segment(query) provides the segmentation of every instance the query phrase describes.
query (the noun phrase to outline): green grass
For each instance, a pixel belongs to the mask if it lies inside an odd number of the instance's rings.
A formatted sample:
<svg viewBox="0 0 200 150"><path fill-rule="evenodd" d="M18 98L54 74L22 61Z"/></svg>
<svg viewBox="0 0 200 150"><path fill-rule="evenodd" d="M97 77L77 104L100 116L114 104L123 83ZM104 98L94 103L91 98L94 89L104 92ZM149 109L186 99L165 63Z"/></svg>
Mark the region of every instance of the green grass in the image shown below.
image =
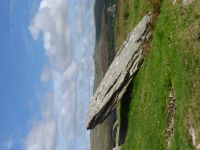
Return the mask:
<svg viewBox="0 0 200 150"><path fill-rule="evenodd" d="M131 85L132 89L129 93L130 101L130 105L125 107L120 107L127 110L120 110L123 112L120 119L127 118L128 126L128 131L125 143L122 147L122 150L136 150L140 149L145 150L161 150L166 149L167 141L166 133L167 123L167 106L169 99L168 97L170 85L175 89L176 97L175 135L172 142L171 149L186 150L193 149L191 138L188 131L191 125L195 128L197 139L196 143L200 143L200 62L200 11L197 9L200 8L200 1L194 1L191 5L184 7L180 4L172 5L172 0L163 0L160 10L160 14L154 23L153 34L153 38L150 44L149 54L145 58L144 63ZM132 28L144 15L148 10L152 10L152 3L145 3L145 0L131 0L124 2L120 1L121 5L118 8L118 15L116 31L116 47L119 47L127 34ZM126 7L128 3L130 7Z"/></svg>
<svg viewBox="0 0 200 150"><path fill-rule="evenodd" d="M117 9L118 10L116 24L115 28L116 32L116 49L120 49L119 48L125 39L126 39L127 35L132 29L147 12L149 9L149 4L144 1L146 0L118 0ZM133 18L135 19L132 19Z"/></svg>

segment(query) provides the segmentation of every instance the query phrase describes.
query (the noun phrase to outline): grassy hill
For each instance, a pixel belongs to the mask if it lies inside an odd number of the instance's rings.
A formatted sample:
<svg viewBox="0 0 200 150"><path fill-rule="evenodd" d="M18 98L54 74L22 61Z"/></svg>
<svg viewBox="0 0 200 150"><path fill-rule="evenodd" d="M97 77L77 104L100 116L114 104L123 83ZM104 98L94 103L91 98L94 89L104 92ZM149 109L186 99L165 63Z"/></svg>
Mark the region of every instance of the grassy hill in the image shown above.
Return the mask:
<svg viewBox="0 0 200 150"><path fill-rule="evenodd" d="M172 0L125 0L118 0L118 10L115 29L116 33L116 49L118 49L129 32L141 19L146 14L151 11L154 15L152 30L152 38L149 44L145 46L145 60L139 72L130 85L129 91L118 107L120 115L118 119L127 122L127 134L125 142L122 146L122 150L161 150L170 148L171 149L186 150L195 149L200 143L200 10L200 0L195 0L188 5L184 5L179 0L176 4L172 4Z"/></svg>

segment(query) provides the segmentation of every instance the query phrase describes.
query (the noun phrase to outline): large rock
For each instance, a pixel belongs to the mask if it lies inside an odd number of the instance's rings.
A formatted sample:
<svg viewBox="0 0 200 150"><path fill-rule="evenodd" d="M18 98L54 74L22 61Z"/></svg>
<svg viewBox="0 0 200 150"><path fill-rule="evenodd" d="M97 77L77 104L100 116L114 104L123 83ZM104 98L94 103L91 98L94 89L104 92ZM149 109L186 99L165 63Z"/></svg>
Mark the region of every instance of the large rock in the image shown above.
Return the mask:
<svg viewBox="0 0 200 150"><path fill-rule="evenodd" d="M89 110L87 118L87 129L91 129L93 128L99 123L103 122L105 119L109 114L115 107L116 103L121 99L125 92L130 82L139 68L143 60L143 44L148 36L150 32L151 15L146 15L130 34L119 51L109 68L100 84L90 102Z"/></svg>

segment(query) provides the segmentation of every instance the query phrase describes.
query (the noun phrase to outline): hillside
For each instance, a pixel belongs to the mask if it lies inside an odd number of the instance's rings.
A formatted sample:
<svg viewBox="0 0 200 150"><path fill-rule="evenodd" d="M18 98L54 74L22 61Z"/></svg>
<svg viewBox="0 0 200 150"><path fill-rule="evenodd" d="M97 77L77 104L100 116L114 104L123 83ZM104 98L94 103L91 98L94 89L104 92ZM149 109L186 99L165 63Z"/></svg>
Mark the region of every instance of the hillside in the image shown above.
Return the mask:
<svg viewBox="0 0 200 150"><path fill-rule="evenodd" d="M146 14L150 12L154 15L152 29L152 35L150 43L144 45L145 53L145 57L144 62L137 75L133 80L127 92L122 101L117 107L120 130L120 143L122 143L121 150L136 150L140 149L147 150L180 149L186 150L193 149L200 149L200 63L200 1L196 0L184 2L180 1L164 0L126 0L118 0L117 9L117 14L115 24L115 40L116 49L119 49L127 35L132 29L142 18Z"/></svg>

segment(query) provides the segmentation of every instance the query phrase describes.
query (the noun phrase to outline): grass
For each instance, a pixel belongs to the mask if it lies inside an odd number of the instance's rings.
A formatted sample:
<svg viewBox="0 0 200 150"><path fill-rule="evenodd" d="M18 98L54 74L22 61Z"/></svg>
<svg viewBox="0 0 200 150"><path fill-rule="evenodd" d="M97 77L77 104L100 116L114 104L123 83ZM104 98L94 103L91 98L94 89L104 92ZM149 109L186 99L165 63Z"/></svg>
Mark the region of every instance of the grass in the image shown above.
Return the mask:
<svg viewBox="0 0 200 150"><path fill-rule="evenodd" d="M122 44L125 39L126 39L127 35L132 29L147 12L149 10L148 7L149 7L148 4L146 4L144 0L128 0L124 1L122 0L118 0L117 9L117 17L115 29L116 33L115 33L117 38L116 39L116 49L120 49L119 48ZM134 18L136 19L131 19Z"/></svg>
<svg viewBox="0 0 200 150"><path fill-rule="evenodd" d="M140 149L145 150L159 150L166 149L167 143L166 129L167 127L167 110L166 110L169 99L168 95L170 86L174 88L176 95L176 102L175 131L171 146L171 149L179 149L188 150L193 149L197 145L193 145L189 130L192 126L195 130L196 134L196 144L200 143L200 70L200 13L198 9L200 6L200 1L197 0L188 6L184 6L178 3L173 5L171 0L163 0L162 5L159 5L159 15L154 23L153 34L153 38L150 44L149 54L145 58L145 60L139 72L133 81L131 87L132 90L128 93L130 98L130 105L124 107L121 104L121 120L127 119L128 127L127 137L125 143L122 147L122 150L136 150ZM127 34L139 21L144 15L146 13L154 9L158 9L155 5L144 0L133 0L125 1L119 0L118 8L118 12L116 24L116 47L118 48L122 43Z"/></svg>

